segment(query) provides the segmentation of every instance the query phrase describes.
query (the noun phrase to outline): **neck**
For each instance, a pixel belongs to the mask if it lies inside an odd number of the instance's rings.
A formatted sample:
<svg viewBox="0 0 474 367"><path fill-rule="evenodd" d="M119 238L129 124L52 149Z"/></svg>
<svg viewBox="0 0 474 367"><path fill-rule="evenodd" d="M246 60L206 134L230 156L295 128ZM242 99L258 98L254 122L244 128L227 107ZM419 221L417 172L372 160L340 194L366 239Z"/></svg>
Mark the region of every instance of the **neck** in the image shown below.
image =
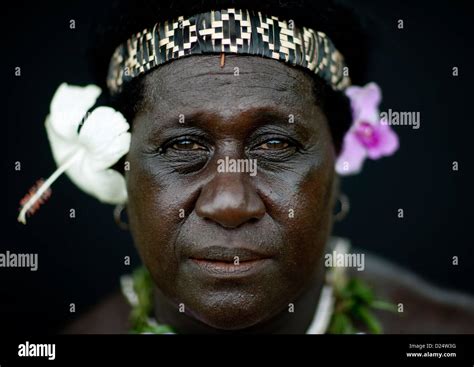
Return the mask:
<svg viewBox="0 0 474 367"><path fill-rule="evenodd" d="M236 331L228 331L216 329L209 326L184 313L180 313L177 306L171 302L155 286L154 291L155 318L159 323L171 326L176 333L181 334L213 334L234 333L257 334L304 334L310 326L315 314L324 281L324 271L320 271L311 281L304 291L294 300L294 312L289 312L288 307L269 320L253 326L247 329Z"/></svg>

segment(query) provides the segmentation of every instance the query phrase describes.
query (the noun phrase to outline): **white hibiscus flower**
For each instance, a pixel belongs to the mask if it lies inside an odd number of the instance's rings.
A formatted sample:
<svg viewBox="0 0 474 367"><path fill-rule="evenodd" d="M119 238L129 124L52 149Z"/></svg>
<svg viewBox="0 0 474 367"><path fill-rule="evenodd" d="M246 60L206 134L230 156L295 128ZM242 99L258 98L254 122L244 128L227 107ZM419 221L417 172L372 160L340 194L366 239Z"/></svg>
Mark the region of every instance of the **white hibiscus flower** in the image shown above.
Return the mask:
<svg viewBox="0 0 474 367"><path fill-rule="evenodd" d="M122 114L109 107L97 107L84 119L87 112L94 104L101 92L100 88L94 85L90 85L85 87L73 86L63 83L56 92L51 103L50 114L46 119L45 124L53 155L58 168L36 191L23 205L17 220L26 224L26 216L29 212L48 190L52 183L64 172L81 189L104 203L117 204L126 203L127 195L125 180L122 174L110 168L122 157L127 153L129 149L131 136L128 123ZM79 125L83 119L84 123L78 134Z"/></svg>

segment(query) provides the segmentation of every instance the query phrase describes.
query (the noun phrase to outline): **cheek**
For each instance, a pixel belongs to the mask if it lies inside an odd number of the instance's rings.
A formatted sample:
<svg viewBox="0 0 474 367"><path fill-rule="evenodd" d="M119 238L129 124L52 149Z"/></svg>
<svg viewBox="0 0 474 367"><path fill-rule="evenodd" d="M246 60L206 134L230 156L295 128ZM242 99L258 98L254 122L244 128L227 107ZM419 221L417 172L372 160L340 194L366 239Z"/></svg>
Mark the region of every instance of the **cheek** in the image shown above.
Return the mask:
<svg viewBox="0 0 474 367"><path fill-rule="evenodd" d="M333 182L333 170L332 166L326 166L310 171L301 183L295 196L295 218L298 222L298 226L292 228L291 235L297 239L294 250L294 257L299 256L302 270L308 272L316 268L323 254L328 238L330 234L332 209L331 202Z"/></svg>
<svg viewBox="0 0 474 367"><path fill-rule="evenodd" d="M327 149L321 154L305 161L285 173L284 177L274 177L268 178L269 185L263 187L268 187L263 194L267 197L267 207L270 215L280 224L286 245L282 257L286 277L301 285L311 278L311 274L318 269L331 228L334 169L333 163L334 159L331 149Z"/></svg>
<svg viewBox="0 0 474 367"><path fill-rule="evenodd" d="M190 196L184 195L181 189L167 179L165 175L160 175L152 157L145 156L132 144L128 158L130 165L130 169L127 173L128 205L128 212L131 231L136 246L144 263L153 275L154 279L172 279L177 270L178 263L174 246L176 236L183 214L187 209L186 198Z"/></svg>

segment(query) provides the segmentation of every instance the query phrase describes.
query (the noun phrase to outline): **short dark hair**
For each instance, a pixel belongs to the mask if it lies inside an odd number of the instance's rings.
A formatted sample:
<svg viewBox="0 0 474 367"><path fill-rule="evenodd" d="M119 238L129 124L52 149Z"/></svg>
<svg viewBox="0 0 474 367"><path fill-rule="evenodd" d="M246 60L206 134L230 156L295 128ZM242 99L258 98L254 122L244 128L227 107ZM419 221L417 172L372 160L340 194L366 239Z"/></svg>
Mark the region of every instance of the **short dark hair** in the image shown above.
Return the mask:
<svg viewBox="0 0 474 367"><path fill-rule="evenodd" d="M359 16L352 10L329 0L298 0L294 1L274 0L263 0L258 2L252 0L119 0L107 5L103 12L99 11L91 33L91 47L89 51L91 68L96 83L106 90L105 82L110 59L115 48L126 40L133 34L153 25L154 23L182 16L188 16L215 9L234 8L255 10L287 20L293 20L296 25L303 26L326 33L345 58L353 84L364 84L368 56L368 40ZM351 112L348 99L342 92L334 92L321 78L308 71L314 79L314 92L328 120L336 151L340 151L343 138L351 123ZM138 77L119 94L108 102L123 113L127 119L132 120L141 99L142 78Z"/></svg>

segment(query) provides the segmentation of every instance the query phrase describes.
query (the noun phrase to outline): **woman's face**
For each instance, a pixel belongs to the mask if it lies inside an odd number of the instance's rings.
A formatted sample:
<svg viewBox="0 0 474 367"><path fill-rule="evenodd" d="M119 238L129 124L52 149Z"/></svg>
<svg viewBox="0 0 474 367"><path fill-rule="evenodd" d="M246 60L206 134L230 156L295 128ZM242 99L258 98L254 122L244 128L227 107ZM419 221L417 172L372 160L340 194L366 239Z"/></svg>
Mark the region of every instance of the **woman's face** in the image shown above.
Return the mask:
<svg viewBox="0 0 474 367"><path fill-rule="evenodd" d="M182 303L187 314L215 328L233 330L249 327L269 319L286 308L311 284L322 263L322 254L330 231L335 156L328 123L313 94L311 77L304 72L276 61L257 57L226 56L224 68L219 67L219 55L182 58L160 67L145 77L145 100L133 123L131 148L127 159L130 163L127 180L129 198L128 210L133 238L143 261L161 292L177 306ZM257 166L257 172L234 172L231 165L225 166L225 159L243 169Z"/></svg>

